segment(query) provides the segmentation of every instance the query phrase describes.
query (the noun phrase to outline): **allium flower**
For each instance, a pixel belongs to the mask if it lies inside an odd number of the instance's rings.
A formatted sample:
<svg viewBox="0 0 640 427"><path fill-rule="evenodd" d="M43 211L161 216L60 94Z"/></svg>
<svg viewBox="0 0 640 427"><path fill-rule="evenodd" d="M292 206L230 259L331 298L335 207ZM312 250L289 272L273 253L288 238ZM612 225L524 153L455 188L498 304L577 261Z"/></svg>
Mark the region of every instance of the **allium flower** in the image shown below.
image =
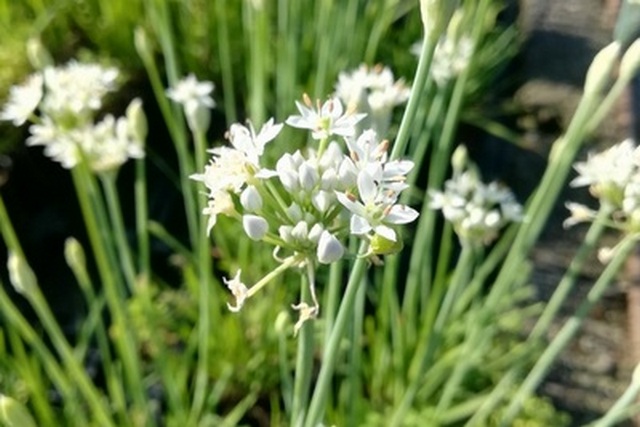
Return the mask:
<svg viewBox="0 0 640 427"><path fill-rule="evenodd" d="M363 64L357 69L349 73L341 72L338 77L338 81L336 85L336 94L349 108L368 115L363 122L365 126L374 128L380 134L386 134L390 123L392 110L395 106L403 104L408 100L411 90L405 85L403 80L394 80L393 74L389 68L380 65L370 68Z"/></svg>
<svg viewBox="0 0 640 427"><path fill-rule="evenodd" d="M210 110L215 107L215 103L211 97L211 93L214 88L214 83L207 81L198 81L194 74L189 74L188 76L177 82L175 86L167 90L167 97L182 105L190 128L194 132L204 132L208 128L210 120Z"/></svg>
<svg viewBox="0 0 640 427"><path fill-rule="evenodd" d="M227 147L220 147L209 150L214 155L202 174L194 174L190 177L197 181L201 181L205 184L212 194L221 191L240 192L248 180L255 178L266 178L277 175L275 172L262 168L259 162L260 158L264 151L265 145L273 139L280 132L282 124L274 125L271 118L261 129L256 136L253 126L249 123L249 128L238 124L233 124L227 135L233 148Z"/></svg>
<svg viewBox="0 0 640 427"><path fill-rule="evenodd" d="M329 98L321 107L318 100L318 104L314 107L309 97L305 95L303 99L305 104L296 101L296 105L301 115L294 115L289 117L285 122L289 125L296 128L308 129L312 131L312 138L319 140L327 139L330 135L349 136L353 136L356 131L356 124L365 117L365 114L357 114L349 111L345 112L341 102L336 98Z"/></svg>
<svg viewBox="0 0 640 427"><path fill-rule="evenodd" d="M476 244L485 244L491 242L496 236L499 230L509 221L520 221L522 217L522 209L511 192L507 189L494 182L487 185L483 184L476 175L470 171L466 171L445 182L445 192L430 190L429 195L431 199L430 208L442 210L445 219L452 223L456 232L461 239Z"/></svg>
<svg viewBox="0 0 640 427"><path fill-rule="evenodd" d="M44 117L41 124L35 124L30 127L31 135L27 140L27 145L43 145L45 155L58 162L65 168L70 169L76 166L80 159L80 150L82 150L91 170L95 172L101 172L118 168L130 158L144 158L143 142L138 140L133 134L128 121L125 117L116 118L108 114L102 121L96 124L88 124L80 128L76 128L66 131L62 130L48 117Z"/></svg>
<svg viewBox="0 0 640 427"><path fill-rule="evenodd" d="M210 216L207 225L207 234L210 234L217 221L217 215L222 214L229 216L233 215L236 212L234 204L230 194L226 191L217 191L210 193L207 207L203 209L202 214Z"/></svg>
<svg viewBox="0 0 640 427"><path fill-rule="evenodd" d="M343 193L337 193L338 200L353 214L350 221L350 230L353 235L368 235L371 231L391 241L397 241L396 232L390 226L410 223L418 217L419 213L413 209L404 205L392 204L387 197L374 180L372 176L365 171L361 171L358 176L358 190L360 202L354 196Z"/></svg>
<svg viewBox="0 0 640 427"><path fill-rule="evenodd" d="M140 158L144 156L143 143L147 130L146 119L139 99L132 101L127 109L127 116L116 119L113 115L107 115L101 122L94 124L95 113L102 107L103 98L107 93L116 89L118 70L114 68L107 68L97 64L84 64L73 60L61 67L48 66L42 73L31 75L25 84L11 89L9 102L0 114L0 119L10 120L16 125L22 125L38 108L39 116L29 128L31 134L25 143L30 146L39 145L44 146L44 154L56 161L66 168L73 168L84 157L93 172L104 172L118 168L129 158Z"/></svg>
<svg viewBox="0 0 640 427"><path fill-rule="evenodd" d="M240 281L241 270L238 270L235 276L231 279L223 278L224 283L228 287L232 294L236 299L236 304L232 305L228 303L227 305L230 311L234 312L238 312L243 306L245 301L248 296L248 289L246 285Z"/></svg>
<svg viewBox="0 0 640 427"><path fill-rule="evenodd" d="M470 37L464 35L458 38L454 38L450 36L445 36L441 38L436 47L430 70L432 77L437 84L441 86L460 75L468 66L473 55L474 47L473 43ZM422 50L422 42L418 42L412 47L411 52L419 56Z"/></svg>
<svg viewBox="0 0 640 427"><path fill-rule="evenodd" d="M240 124L232 124L227 134L227 137L235 150L242 152L253 166L259 169L259 158L263 155L266 144L273 140L278 135L284 124L274 124L274 119L270 118L261 128L257 135L252 123L248 122L246 127ZM216 153L215 148L210 152Z"/></svg>
<svg viewBox="0 0 640 427"><path fill-rule="evenodd" d="M215 101L211 98L211 94L214 89L214 84L209 81L199 81L193 74L189 74L188 76L177 82L174 87L167 89L167 97L189 109L194 109L198 106L203 106L209 108L215 108Z"/></svg>
<svg viewBox="0 0 640 427"><path fill-rule="evenodd" d="M84 153L89 164L90 169L96 172L100 172L118 169L123 164L130 158L137 159L143 158L145 153L141 142L134 137L131 126L125 117L121 117L117 119L111 115L107 115L101 122L78 130L73 133L73 138L78 142Z"/></svg>
<svg viewBox="0 0 640 427"><path fill-rule="evenodd" d="M377 181L383 189L390 190L393 194L397 195L407 187L405 183L405 176L412 170L414 165L412 161L406 160L387 161L388 141L379 142L376 132L370 130L366 130L356 139L346 138L347 145L350 151L350 156L354 164L357 171L365 171Z"/></svg>
<svg viewBox="0 0 640 427"><path fill-rule="evenodd" d="M117 80L119 73L116 68L107 68L97 64L87 64L71 61L62 67L47 67L44 72L45 95L42 102L42 108L47 114L57 116L72 114L81 116L90 112L99 110L102 106L102 100L107 93L114 91L117 87Z"/></svg>
<svg viewBox="0 0 640 427"><path fill-rule="evenodd" d="M590 221L594 219L596 215L596 212L584 205L578 203L572 202L568 202L564 205L570 212L570 217L563 221L563 227L568 228L580 223Z"/></svg>
<svg viewBox="0 0 640 427"><path fill-rule="evenodd" d="M29 76L23 84L11 87L8 100L0 114L0 120L6 121L10 121L16 126L20 126L26 122L34 112L38 106L43 96L43 78L40 72Z"/></svg>
<svg viewBox="0 0 640 427"><path fill-rule="evenodd" d="M625 189L632 179L638 172L638 166L640 162L640 150L630 138L597 154L590 154L585 162L578 162L574 166L579 175L569 184L574 187L589 186L590 192L602 201L609 203L616 207L621 207L623 201Z"/></svg>

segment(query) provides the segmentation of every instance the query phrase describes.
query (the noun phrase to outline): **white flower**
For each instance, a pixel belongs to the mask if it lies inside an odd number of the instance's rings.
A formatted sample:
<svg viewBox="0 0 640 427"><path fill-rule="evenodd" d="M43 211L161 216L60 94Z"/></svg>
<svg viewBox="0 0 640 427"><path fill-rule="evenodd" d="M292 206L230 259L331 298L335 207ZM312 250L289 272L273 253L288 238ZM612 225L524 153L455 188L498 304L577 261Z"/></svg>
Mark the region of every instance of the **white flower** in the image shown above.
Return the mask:
<svg viewBox="0 0 640 427"><path fill-rule="evenodd" d="M372 130L365 130L356 140L349 138L346 139L347 145L350 151L351 158L357 171L364 171L371 175L375 181L379 183L381 190L389 190L389 197L394 197L408 187L405 183L407 174L413 169L414 163L409 160L399 160L387 162L388 141L379 142L376 133Z"/></svg>
<svg viewBox="0 0 640 427"><path fill-rule="evenodd" d="M199 81L193 74L189 74L188 76L177 82L175 86L167 89L167 97L189 109L190 110L194 109L198 106L203 106L211 109L215 107L215 103L211 97L211 93L214 89L214 84L209 81Z"/></svg>
<svg viewBox="0 0 640 427"><path fill-rule="evenodd" d="M568 202L564 205L570 212L570 217L563 221L563 227L568 228L577 224L593 220L595 218L596 212L593 210L586 207L585 205L573 202Z"/></svg>
<svg viewBox="0 0 640 427"><path fill-rule="evenodd" d="M473 54L473 43L470 37L464 35L456 39L449 36L444 36L437 45L435 50L432 64L430 70L432 77L438 85L442 85L460 75L468 66Z"/></svg>
<svg viewBox="0 0 640 427"><path fill-rule="evenodd" d="M320 309L318 305L311 306L305 302L300 303L292 306L292 308L299 311L299 319L294 326L294 335L296 335L306 321L316 318Z"/></svg>
<svg viewBox="0 0 640 427"><path fill-rule="evenodd" d="M268 231L269 225L267 221L262 217L255 215L245 215L242 217L243 227L249 238L253 240L258 241L262 239Z"/></svg>
<svg viewBox="0 0 640 427"><path fill-rule="evenodd" d="M230 311L234 312L238 312L243 306L245 301L248 296L248 289L246 285L240 281L241 270L238 270L234 278L230 280L226 278L223 278L224 283L229 289L233 295L236 299L236 304L234 306L228 303L227 305Z"/></svg>
<svg viewBox="0 0 640 427"><path fill-rule="evenodd" d="M337 193L338 200L353 214L350 221L350 229L352 234L357 235L365 235L372 231L381 236L391 241L396 241L396 232L388 225L397 225L410 223L418 217L419 213L413 209L404 205L394 204L388 204L383 193L380 192L378 186L371 175L365 171L361 171L358 176L358 191L361 202L356 200L344 193Z"/></svg>
<svg viewBox="0 0 640 427"><path fill-rule="evenodd" d="M44 71L45 94L42 103L42 109L48 114L52 114L56 116L67 114L81 115L86 114L90 111L98 111L102 106L102 100L106 94L116 89L117 78L119 74L117 69L104 67L98 64L85 64L75 61L71 61L64 66L60 67L47 67Z"/></svg>
<svg viewBox="0 0 640 427"><path fill-rule="evenodd" d="M317 249L317 257L319 262L323 264L329 264L341 259L344 254L344 248L340 241L335 236L329 232L324 230L320 236Z"/></svg>
<svg viewBox="0 0 640 427"><path fill-rule="evenodd" d="M345 114L342 104L338 98L330 98L322 105L313 106L310 99L305 94L304 99L304 104L296 101L296 105L301 115L294 115L289 117L285 122L289 125L296 128L308 129L312 131L312 137L319 140L326 139L331 135L352 136L356 133L356 124L365 117L365 114L357 114L347 111Z"/></svg>
<svg viewBox="0 0 640 427"><path fill-rule="evenodd" d="M483 184L475 173L466 171L445 182L445 192L429 190L430 201L429 208L442 210L445 219L452 223L457 234L463 239L476 243L486 244L493 240L501 228L509 221L520 221L522 217L522 209L510 191L496 183Z"/></svg>
<svg viewBox="0 0 640 427"><path fill-rule="evenodd" d="M261 128L257 135L251 122L247 122L248 127L240 124L232 124L227 134L227 137L233 147L243 153L254 167L259 167L259 158L263 155L266 144L273 140L278 135L284 124L274 124L274 119L270 118ZM216 153L215 148L211 152Z"/></svg>
<svg viewBox="0 0 640 427"><path fill-rule="evenodd" d="M43 96L43 78L41 74L37 73L29 76L23 84L11 87L9 94L9 98L3 109L0 113L0 120L6 121L10 121L16 126L20 126L25 123L34 112L38 106Z"/></svg>
<svg viewBox="0 0 640 427"><path fill-rule="evenodd" d="M637 172L640 164L640 148L636 147L632 139L627 139L597 154L590 153L586 162L577 162L574 166L579 175L569 184L574 187L589 186L593 195L617 207L621 206L625 189Z"/></svg>
<svg viewBox="0 0 640 427"><path fill-rule="evenodd" d="M88 161L90 169L95 172L100 172L117 169L130 158L139 159L144 157L144 151L140 141L131 134L131 127L125 117L121 117L116 120L112 115L107 115L102 121L94 125L90 125L73 132L73 138L79 145L82 149Z"/></svg>
<svg viewBox="0 0 640 427"><path fill-rule="evenodd" d="M259 162L264 150L265 145L273 139L280 131L282 125L274 125L272 119L265 124L257 135L250 123L248 128L242 125L236 124L232 125L227 135L233 148L219 147L208 150L214 155L202 174L191 174L191 179L203 182L212 194L221 191L229 191L237 194L241 192L247 181L253 178L268 178L278 173L262 168Z"/></svg>
<svg viewBox="0 0 640 427"><path fill-rule="evenodd" d="M209 126L210 118L210 110L216 105L210 95L214 88L213 83L208 81L198 81L194 75L191 74L177 82L175 86L167 90L167 96L174 101L183 105L184 112L190 129L195 132L205 132Z"/></svg>
<svg viewBox="0 0 640 427"><path fill-rule="evenodd" d="M370 68L363 64L357 69L349 73L341 72L338 77L338 81L336 85L336 94L349 108L368 115L365 126L371 126L382 135L386 133L391 120L392 110L395 106L405 103L408 99L411 91L402 80L395 81L393 74L389 68L380 65Z"/></svg>
<svg viewBox="0 0 640 427"><path fill-rule="evenodd" d="M235 213L235 207L232 199L230 195L227 191L219 191L210 193L207 207L203 208L202 214L210 216L207 225L207 234L209 234L217 221L217 215L222 214L230 216Z"/></svg>

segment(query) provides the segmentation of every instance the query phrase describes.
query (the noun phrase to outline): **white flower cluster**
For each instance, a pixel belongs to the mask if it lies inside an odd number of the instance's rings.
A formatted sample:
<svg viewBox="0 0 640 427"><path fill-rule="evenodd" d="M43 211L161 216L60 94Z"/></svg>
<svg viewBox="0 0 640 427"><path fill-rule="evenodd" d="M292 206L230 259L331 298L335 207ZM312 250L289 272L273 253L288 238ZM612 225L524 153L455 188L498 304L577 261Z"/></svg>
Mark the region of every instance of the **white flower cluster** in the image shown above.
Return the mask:
<svg viewBox="0 0 640 427"><path fill-rule="evenodd" d="M588 186L591 194L613 210L612 216L616 224L622 228L636 230L640 225L640 150L631 139L627 139L597 154L590 153L586 161L577 163L573 166L579 175L569 184L573 187ZM595 216L595 212L577 203L566 203L572 215L563 223L567 227L578 223L592 220Z"/></svg>
<svg viewBox="0 0 640 427"><path fill-rule="evenodd" d="M92 171L101 172L116 169L129 158L144 158L143 142L146 135L146 123L139 99L134 99L127 110L127 116L116 118L110 114L105 116L100 122L94 123L95 114L102 108L102 102L105 95L117 89L118 70L114 68L106 68L97 64L86 64L72 61L63 66L57 67L47 67L42 71L30 75L23 84L11 88L8 101L0 113L0 120L10 121L18 127L28 121L33 123L29 129L31 134L27 140L27 146L44 145L44 153L67 168L72 168L80 161L81 155L85 157Z"/></svg>
<svg viewBox="0 0 640 427"><path fill-rule="evenodd" d="M380 135L386 134L389 127L393 108L406 102L411 92L402 79L396 81L391 70L387 67L377 65L371 68L364 64L352 72L341 72L338 77L338 81L336 85L336 95L351 109L367 114L363 127L372 128Z"/></svg>
<svg viewBox="0 0 640 427"><path fill-rule="evenodd" d="M190 129L194 132L205 132L209 126L210 116L210 109L215 108L215 103L211 97L211 93L214 88L214 83L207 81L200 81L192 74L177 82L175 86L167 90L167 97L175 102L183 105L184 112Z"/></svg>
<svg viewBox="0 0 640 427"><path fill-rule="evenodd" d="M445 219L453 224L454 230L463 242L478 245L488 244L495 239L498 233L508 222L522 220L522 209L510 190L496 182L484 184L473 170L464 171L454 171L453 178L445 182L445 188L443 192L434 190L428 191L431 198L430 208L442 210Z"/></svg>
<svg viewBox="0 0 640 427"><path fill-rule="evenodd" d="M448 82L456 78L468 67L473 55L474 48L473 43L471 38L465 35L455 38L444 34L436 46L430 70L431 76L438 86L443 86ZM419 57L422 50L422 41L412 46L411 52Z"/></svg>
<svg viewBox="0 0 640 427"><path fill-rule="evenodd" d="M202 212L209 217L208 227L209 231L215 226L218 215L223 214L241 221L247 236L254 240L267 242L275 246L274 255L283 265L292 266L327 264L340 260L346 251L343 241L350 234L370 241L375 238L395 242L399 240L395 226L409 223L417 218L418 212L409 207L397 203L399 193L406 188L405 177L414 165L409 161L390 161L387 154L388 142L380 141L374 130L368 130L356 137L355 127L363 115L346 112L338 98L332 98L315 108L306 97L304 103L296 103L301 114L289 117L286 123L293 127L311 130L312 136L320 141L317 149L300 150L282 155L272 168L264 164L262 155L267 144L277 137L283 126L270 119L257 133L249 122L248 126L233 124L227 134L230 145L209 150L214 155L202 173L191 175L206 186L209 198L208 207ZM251 288L244 285L237 274L234 279L225 281L236 298L236 305L229 307L238 311L247 298L255 293L255 288L264 286L265 278ZM301 319L296 328L305 320L318 314L319 307L315 296L314 283L310 281L312 305L302 302L294 307L300 311ZM337 140L330 139L336 135L343 139L347 149Z"/></svg>

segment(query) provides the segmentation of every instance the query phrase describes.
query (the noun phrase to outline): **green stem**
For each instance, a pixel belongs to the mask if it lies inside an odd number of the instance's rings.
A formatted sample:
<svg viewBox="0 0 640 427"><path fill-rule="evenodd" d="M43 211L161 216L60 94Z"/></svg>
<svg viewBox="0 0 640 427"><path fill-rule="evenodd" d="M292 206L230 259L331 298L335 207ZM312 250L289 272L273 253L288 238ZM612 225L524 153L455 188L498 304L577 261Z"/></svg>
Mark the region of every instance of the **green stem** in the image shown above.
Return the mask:
<svg viewBox="0 0 640 427"><path fill-rule="evenodd" d="M206 233L207 219L205 215L199 215L199 233L200 237L197 241L198 272L199 276L198 285L199 294L198 327L198 358L196 370L195 385L191 415L193 423L198 419L204 408L209 380L209 361L211 326L211 314L214 309L211 299L211 290L212 266L210 254L209 241ZM203 170L206 162L206 137L203 131L195 133L195 157L197 170ZM207 202L206 194L199 194L197 199L198 211L202 212Z"/></svg>
<svg viewBox="0 0 640 427"><path fill-rule="evenodd" d="M565 324L537 361L511 400L501 421L501 427L510 425L519 412L523 403L539 385L551 367L553 362L574 336L580 327L583 321L593 307L600 299L607 288L634 247L638 239L638 235L627 235L619 244L614 257L609 263L575 313Z"/></svg>
<svg viewBox="0 0 640 427"><path fill-rule="evenodd" d="M96 217L98 213L92 210L89 189L86 184L93 179L82 161L78 166L71 171L85 224L100 276L107 301L118 335L114 340L117 351L122 359L129 388L133 394L134 401L139 408L146 408L146 396L142 380L142 374L134 332L130 329L130 324L125 309L125 299L122 288L118 283L114 274L118 267L113 265L108 254L107 245L100 237L100 231Z"/></svg>
<svg viewBox="0 0 640 427"><path fill-rule="evenodd" d="M618 423L621 419L620 416L631 404L636 403L637 396L640 392L640 374L638 365L635 369L633 374L632 381L623 394L607 412L604 416L589 426L592 427L608 427Z"/></svg>
<svg viewBox="0 0 640 427"><path fill-rule="evenodd" d="M3 286L0 286L0 312L2 316L11 327L9 332L11 337L14 333L19 333L23 340L30 345L38 359L42 362L43 368L64 399L64 403L70 415L78 419L84 418L71 380L68 374L65 373L57 360L31 325L17 308L6 293Z"/></svg>
<svg viewBox="0 0 640 427"><path fill-rule="evenodd" d="M237 121L236 104L236 98L234 88L234 75L232 65L233 63L231 55L231 45L229 38L228 19L226 15L226 11L228 7L228 2L222 0L214 2L216 18L216 25L219 43L218 50L220 61L222 84L224 94L223 98L225 115L228 127Z"/></svg>
<svg viewBox="0 0 640 427"><path fill-rule="evenodd" d="M331 264L330 269L329 282L327 286L328 291L325 293L326 297L323 306L323 310L322 318L324 319L325 329L324 342L328 342L334 324L338 306L340 287L342 283L342 274L344 266L344 262L340 260Z"/></svg>
<svg viewBox="0 0 640 427"><path fill-rule="evenodd" d="M137 160L135 165L136 169L136 174L134 186L136 213L136 230L138 245L138 269L143 280L148 281L151 275L150 262L150 249L148 225L149 218L148 201L146 170L146 164L145 160Z"/></svg>
<svg viewBox="0 0 640 427"><path fill-rule="evenodd" d="M297 352L291 415L290 424L293 427L303 426L306 410L308 405L311 383L313 367L314 335L313 327L314 323L310 321L306 321L300 328L298 339L298 348ZM301 302L308 302L311 297L310 286L314 286L315 280L315 268L312 262L307 262L307 275L301 275Z"/></svg>
<svg viewBox="0 0 640 427"><path fill-rule="evenodd" d="M316 427L321 421L325 410L326 400L331 388L331 382L337 359L341 342L349 320L353 311L354 303L359 288L362 284L362 279L366 270L368 259L361 256L366 253L368 248L368 243L363 241L358 252L359 256L353 266L330 337L326 344L323 354L322 363L311 400L305 423L305 427Z"/></svg>
<svg viewBox="0 0 640 427"><path fill-rule="evenodd" d="M409 139L410 132L412 128L413 121L420 104L426 82L428 78L436 44L428 38L425 39L414 79L412 90L405 110L402 119L397 136L390 155L389 160L394 160L404 155Z"/></svg>
<svg viewBox="0 0 640 427"><path fill-rule="evenodd" d="M463 244L462 252L458 260L457 265L441 306L432 331L429 331L428 338L424 340L424 344L419 346L413 358L411 365L410 373L412 377L411 382L400 404L396 410L389 425L394 427L400 425L411 405L419 388L425 382L422 374L432 361L443 337L445 327L449 319L451 311L456 300L471 276L474 264L474 251L473 247Z"/></svg>
<svg viewBox="0 0 640 427"><path fill-rule="evenodd" d="M110 222L115 235L116 243L118 247L118 254L121 268L122 267L131 292L135 292L136 280L136 276L134 264L129 244L128 244L118 196L116 186L116 172L108 172L100 175L101 180L105 193L110 218Z"/></svg>
<svg viewBox="0 0 640 427"><path fill-rule="evenodd" d="M354 344L351 347L348 362L347 390L348 396L352 396L347 405L346 425L361 425L362 401L359 397L362 396L362 378L363 332L365 311L366 287L363 283L358 290L355 301L350 342ZM361 280L366 281L365 277Z"/></svg>
<svg viewBox="0 0 640 427"><path fill-rule="evenodd" d="M604 220L611 214L612 208L609 206L601 205L597 216L588 231L582 244L575 255L548 303L547 303L543 312L540 316L529 336L528 340L536 340L540 338L547 332L552 321L566 299L571 293L576 282L577 278L585 263L589 254L593 252L605 228Z"/></svg>

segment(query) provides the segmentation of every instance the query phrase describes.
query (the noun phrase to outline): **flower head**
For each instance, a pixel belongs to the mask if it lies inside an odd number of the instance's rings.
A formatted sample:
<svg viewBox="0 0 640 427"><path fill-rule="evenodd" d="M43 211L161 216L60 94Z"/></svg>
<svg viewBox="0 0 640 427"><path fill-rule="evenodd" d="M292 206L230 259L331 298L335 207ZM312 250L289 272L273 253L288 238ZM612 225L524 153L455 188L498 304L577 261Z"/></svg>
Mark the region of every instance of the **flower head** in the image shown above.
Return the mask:
<svg viewBox="0 0 640 427"><path fill-rule="evenodd" d="M43 96L43 77L40 73L36 73L29 76L23 84L11 87L8 100L0 114L0 120L6 121L10 121L16 126L20 126L26 122L34 112L38 106Z"/></svg>
<svg viewBox="0 0 640 427"><path fill-rule="evenodd" d="M294 115L289 117L285 122L292 127L312 130L312 138L320 140L328 138L330 135L349 136L353 136L356 131L356 124L365 117L365 114L357 114L349 111L345 112L342 104L338 98L330 98L321 105L318 100L318 104L314 107L309 97L305 95L303 99L305 104L296 101L296 105L301 115Z"/></svg>
<svg viewBox="0 0 640 427"><path fill-rule="evenodd" d="M632 179L638 172L638 166L640 162L640 150L630 138L596 154L590 153L587 160L583 162L577 162L574 166L579 175L569 184L574 187L588 186L594 196L617 207L621 206L626 186L630 183Z"/></svg>
<svg viewBox="0 0 640 427"><path fill-rule="evenodd" d="M82 116L100 109L105 95L117 89L117 80L119 73L116 68L108 68L98 64L82 63L75 61L71 61L65 65L58 67L47 67L44 71L45 96L42 101L42 108L47 114L59 117L69 115Z"/></svg>
<svg viewBox="0 0 640 427"><path fill-rule="evenodd" d="M476 244L485 244L491 242L496 236L499 230L509 221L518 221L522 219L522 210L510 190L494 182L487 184L482 183L477 175L468 169L447 181L443 192L433 190L429 191L431 209L441 209L445 218L452 223L456 232L461 239Z"/></svg>

